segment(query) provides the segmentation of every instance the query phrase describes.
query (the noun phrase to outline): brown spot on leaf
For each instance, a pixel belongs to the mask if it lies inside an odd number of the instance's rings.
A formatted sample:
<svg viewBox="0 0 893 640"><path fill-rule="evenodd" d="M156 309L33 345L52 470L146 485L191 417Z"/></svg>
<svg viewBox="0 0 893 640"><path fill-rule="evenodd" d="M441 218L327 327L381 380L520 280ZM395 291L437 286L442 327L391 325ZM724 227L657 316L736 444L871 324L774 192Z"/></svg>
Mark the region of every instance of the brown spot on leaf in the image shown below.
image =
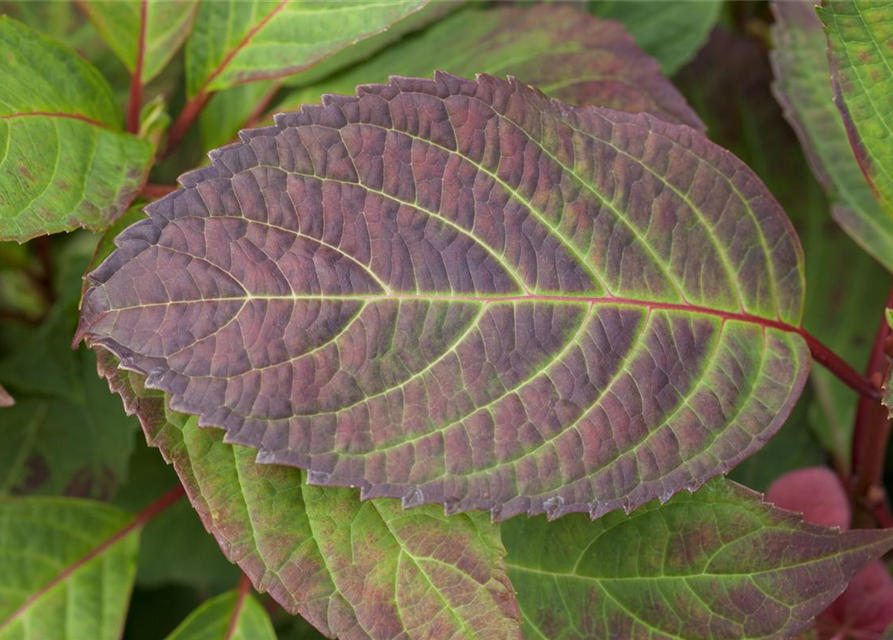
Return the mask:
<svg viewBox="0 0 893 640"><path fill-rule="evenodd" d="M50 477L49 468L44 458L38 454L31 454L27 459L24 466L24 477L20 483L11 489L12 495L26 495L31 493L45 484Z"/></svg>
<svg viewBox="0 0 893 640"><path fill-rule="evenodd" d="M97 473L95 469L85 466L76 471L65 488L64 495L75 497L95 498L101 500L106 500L111 497L112 492L117 483L117 477L109 467L105 466Z"/></svg>

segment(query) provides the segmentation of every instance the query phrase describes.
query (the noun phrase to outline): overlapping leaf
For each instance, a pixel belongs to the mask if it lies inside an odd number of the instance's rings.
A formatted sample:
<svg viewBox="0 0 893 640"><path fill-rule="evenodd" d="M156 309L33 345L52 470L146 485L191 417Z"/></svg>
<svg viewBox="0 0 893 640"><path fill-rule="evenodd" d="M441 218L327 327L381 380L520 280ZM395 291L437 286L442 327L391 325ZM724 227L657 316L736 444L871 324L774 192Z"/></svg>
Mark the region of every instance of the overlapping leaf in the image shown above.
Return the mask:
<svg viewBox="0 0 893 640"><path fill-rule="evenodd" d="M881 560L875 560L857 572L841 595L818 616L815 624L817 637L821 640L836 640L880 638L893 619L893 578ZM772 484L765 498L779 507L803 513L804 521L838 528L845 531L849 529L851 517L849 499L838 475L826 467L811 467L782 475Z"/></svg>
<svg viewBox="0 0 893 640"><path fill-rule="evenodd" d="M658 2L631 2L624 0L592 0L588 4L590 10L597 15L622 22L632 34L641 47L660 62L665 73L670 76L695 56L698 50L706 41L712 28L719 19L723 3L716 0L662 0Z"/></svg>
<svg viewBox="0 0 893 640"><path fill-rule="evenodd" d="M166 0L162 1L148 0L86 0L82 5L92 23L131 73L135 72L139 56L143 57L141 79L145 84L158 75L184 42L190 30L197 8L197 0ZM145 22L141 15L141 4L145 4ZM142 36L144 44L141 52L139 48Z"/></svg>
<svg viewBox="0 0 893 640"><path fill-rule="evenodd" d="M758 494L724 479L713 480L694 495L680 494L664 505L650 504L630 515L612 514L594 523L574 514L549 524L544 518L512 520L502 525L510 576L517 591L528 639L551 640L609 638L743 640L794 637L842 591L854 573L893 546L893 532L877 530L842 532L802 522L799 515L764 504Z"/></svg>
<svg viewBox="0 0 893 640"><path fill-rule="evenodd" d="M78 337L116 353L126 368L148 375L147 385L171 393L171 407L228 430L228 440L258 448L260 461L308 468L310 484L360 486L365 497L402 497L405 506L442 502L449 510L492 509L494 517L587 510L593 517L698 486L757 450L781 426L809 373L809 351L798 329L803 297L800 245L783 213L761 183L742 163L692 130L645 115L563 105L522 84L482 76L477 82L439 73L433 81L397 78L277 119L277 126L244 133L245 142L213 153L213 166L182 176L185 188L148 207L150 217L117 237L118 250L94 273L84 299Z"/></svg>
<svg viewBox="0 0 893 640"><path fill-rule="evenodd" d="M643 53L619 23L595 18L571 6L540 5L533 7L503 7L487 10L471 6L441 20L423 32L389 47L374 57L343 72L292 92L276 108L276 112L296 110L304 104L316 103L323 93L351 93L357 85L375 82L385 82L389 76L428 77L438 69L470 78L476 73L514 76L525 83L536 86L550 96L575 105L591 104L634 112L645 111L672 122L685 123L703 131L703 124L670 82L665 79L655 61Z"/></svg>
<svg viewBox="0 0 893 640"><path fill-rule="evenodd" d="M216 640L222 638L226 640L276 640L276 635L268 615L259 602L249 594L239 593L232 591L220 595L205 602L197 609L173 632L168 636L167 640Z"/></svg>
<svg viewBox="0 0 893 640"><path fill-rule="evenodd" d="M777 20L772 31L776 47L772 55L776 78L775 92L801 142L815 174L834 202L833 215L846 232L889 270L893 271L893 219L881 208L864 177L847 138L847 132L840 114L829 98L832 93L827 53L827 41L812 0L774 1L772 7Z"/></svg>
<svg viewBox="0 0 893 640"><path fill-rule="evenodd" d="M503 552L498 529L481 513L448 518L435 506L404 512L396 501L360 502L354 490L309 487L301 471L286 467L255 464L252 449L224 444L219 430L199 429L195 419L168 410L162 393L146 389L140 376L118 369L112 355L101 353L100 369L131 411L139 415L149 441L173 463L196 510L229 559L239 564L260 591L267 591L291 613L299 613L328 636L348 639L405 637L436 640L454 638L518 638L517 608L502 560Z"/></svg>
<svg viewBox="0 0 893 640"><path fill-rule="evenodd" d="M139 527L127 528L133 518L124 511L98 503L71 499L28 498L0 501L0 567L0 640L40 640L48 638L87 638L99 640L115 640L121 636L135 573Z"/></svg>
<svg viewBox="0 0 893 640"><path fill-rule="evenodd" d="M888 45L893 37L893 3L886 0L826 0L818 10L827 35L828 51L836 97L835 101L842 115L850 141L861 169L888 215L893 217L893 116L893 102L890 97L893 90L893 49Z"/></svg>
<svg viewBox="0 0 893 640"><path fill-rule="evenodd" d="M204 2L200 5L186 49L187 91L190 97L207 94L242 83L297 73L358 41L377 34L401 19L424 7L428 0L397 0L384 3L377 1L337 2L305 2L292 0L266 1L253 0L249 2Z"/></svg>
<svg viewBox="0 0 893 640"><path fill-rule="evenodd" d="M216 93L199 115L199 125L204 148L209 150L234 141L240 128L245 128L250 120L260 119L282 86L306 86L335 75L337 71L372 57L379 50L433 21L437 20L459 6L461 2L429 2L416 11L395 23L385 30L361 40L293 75L267 80L254 81L225 89ZM433 67L424 72L432 73Z"/></svg>
<svg viewBox="0 0 893 640"><path fill-rule="evenodd" d="M26 240L34 236L85 227L95 229L103 228L122 213L141 187L152 156L150 143L120 132L120 116L110 87L93 67L71 50L6 17L0 16L0 57L4 62L0 70L0 147L6 150L0 161L0 240Z"/></svg>

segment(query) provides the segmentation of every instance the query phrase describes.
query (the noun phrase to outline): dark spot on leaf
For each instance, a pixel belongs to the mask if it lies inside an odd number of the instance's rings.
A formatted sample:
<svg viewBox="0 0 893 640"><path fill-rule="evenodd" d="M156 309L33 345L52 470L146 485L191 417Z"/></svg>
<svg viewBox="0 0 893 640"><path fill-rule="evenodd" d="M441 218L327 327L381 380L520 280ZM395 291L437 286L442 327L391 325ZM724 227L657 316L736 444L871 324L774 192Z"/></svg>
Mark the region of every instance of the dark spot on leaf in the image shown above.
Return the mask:
<svg viewBox="0 0 893 640"><path fill-rule="evenodd" d="M117 477L108 466L103 466L98 473L93 469L85 466L76 471L65 488L64 495L75 497L82 497L103 500L110 498L117 483Z"/></svg>
<svg viewBox="0 0 893 640"><path fill-rule="evenodd" d="M12 488L11 493L15 495L25 495L31 493L45 484L48 480L50 475L48 466L44 458L38 454L31 454L27 459L24 466L24 477L19 485Z"/></svg>

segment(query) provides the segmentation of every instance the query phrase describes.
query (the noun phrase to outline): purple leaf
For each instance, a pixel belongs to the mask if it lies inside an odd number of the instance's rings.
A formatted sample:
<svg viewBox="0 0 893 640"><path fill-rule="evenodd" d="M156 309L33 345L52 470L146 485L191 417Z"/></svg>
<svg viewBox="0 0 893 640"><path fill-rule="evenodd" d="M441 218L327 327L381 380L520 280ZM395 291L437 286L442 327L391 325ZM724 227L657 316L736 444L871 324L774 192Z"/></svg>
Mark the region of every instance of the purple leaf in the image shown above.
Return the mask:
<svg viewBox="0 0 893 640"><path fill-rule="evenodd" d="M474 82L439 72L434 80L393 78L390 84L362 86L355 97L326 96L323 106L279 116L275 127L243 132L243 142L212 152L212 166L181 176L182 189L146 208L150 217L118 235L116 251L91 275L77 338L113 351L125 368L147 375L147 386L170 393L170 407L227 430L227 441L259 448L258 462L301 466L316 485L360 486L364 497L402 497L406 507L441 502L448 510L491 509L495 519L521 514L589 512L592 517L699 486L760 448L783 422L805 383L810 359L799 325L803 298L802 254L792 226L767 190L744 164L687 126L602 108L567 106L517 82L482 76Z"/></svg>

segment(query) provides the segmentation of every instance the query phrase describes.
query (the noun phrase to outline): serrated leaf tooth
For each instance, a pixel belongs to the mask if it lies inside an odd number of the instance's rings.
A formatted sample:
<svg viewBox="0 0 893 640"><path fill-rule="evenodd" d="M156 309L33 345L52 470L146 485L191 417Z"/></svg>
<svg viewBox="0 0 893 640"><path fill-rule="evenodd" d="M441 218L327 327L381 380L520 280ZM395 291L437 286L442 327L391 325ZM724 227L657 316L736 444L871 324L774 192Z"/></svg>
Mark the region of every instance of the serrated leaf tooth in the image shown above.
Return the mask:
<svg viewBox="0 0 893 640"><path fill-rule="evenodd" d="M425 495L423 491L417 487L410 487L401 499L401 504L404 509L410 509L424 504L425 500Z"/></svg>
<svg viewBox="0 0 893 640"><path fill-rule="evenodd" d="M259 464L275 464L275 454L273 451L266 449L259 449L255 457L255 462Z"/></svg>
<svg viewBox="0 0 893 640"><path fill-rule="evenodd" d="M549 520L553 520L564 514L564 507L565 501L563 497L559 495L547 499L543 503L543 508Z"/></svg>
<svg viewBox="0 0 893 640"><path fill-rule="evenodd" d="M308 484L316 486L329 486L331 479L331 473L325 471L313 470L307 471L307 480Z"/></svg>

